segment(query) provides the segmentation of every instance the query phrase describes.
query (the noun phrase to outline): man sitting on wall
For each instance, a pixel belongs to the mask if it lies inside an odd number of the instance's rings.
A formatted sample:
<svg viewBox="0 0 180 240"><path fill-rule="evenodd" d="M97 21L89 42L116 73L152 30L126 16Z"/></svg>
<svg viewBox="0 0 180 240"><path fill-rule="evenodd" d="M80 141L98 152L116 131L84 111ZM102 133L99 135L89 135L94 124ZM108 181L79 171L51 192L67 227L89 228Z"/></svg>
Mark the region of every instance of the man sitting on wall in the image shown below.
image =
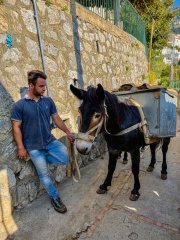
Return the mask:
<svg viewBox="0 0 180 240"><path fill-rule="evenodd" d="M68 129L63 121L58 114L56 107L52 99L48 97L43 96L46 90L46 80L47 76L42 72L37 70L34 70L28 73L28 79L29 91L27 95L23 98L15 103L12 112L12 117L11 115L13 133L17 146L19 159L27 160L29 155L37 171L40 180L49 195L51 199L51 202L55 210L61 213L65 213L68 210L62 201L58 192L50 177L48 169L48 164L68 164L68 156L66 147L55 138L51 133L50 118L55 122L56 126L67 134L67 137L71 142L74 141L74 136Z"/></svg>

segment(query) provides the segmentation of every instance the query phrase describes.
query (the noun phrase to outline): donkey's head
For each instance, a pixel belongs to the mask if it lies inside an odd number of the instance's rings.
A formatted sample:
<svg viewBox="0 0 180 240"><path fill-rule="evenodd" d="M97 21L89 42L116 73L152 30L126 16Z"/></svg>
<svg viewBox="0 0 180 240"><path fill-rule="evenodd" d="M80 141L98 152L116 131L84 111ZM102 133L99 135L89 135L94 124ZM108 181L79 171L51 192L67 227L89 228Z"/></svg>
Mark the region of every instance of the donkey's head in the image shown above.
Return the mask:
<svg viewBox="0 0 180 240"><path fill-rule="evenodd" d="M80 89L77 88L70 84L70 88L72 92L77 98L81 100L81 104L79 108L80 118L79 134L78 135L76 145L78 151L82 154L87 154L90 152L92 145L93 142L100 130L102 126L105 112L104 111L104 105L105 95L103 87L102 87L99 83L97 88L92 87L88 87L87 91Z"/></svg>

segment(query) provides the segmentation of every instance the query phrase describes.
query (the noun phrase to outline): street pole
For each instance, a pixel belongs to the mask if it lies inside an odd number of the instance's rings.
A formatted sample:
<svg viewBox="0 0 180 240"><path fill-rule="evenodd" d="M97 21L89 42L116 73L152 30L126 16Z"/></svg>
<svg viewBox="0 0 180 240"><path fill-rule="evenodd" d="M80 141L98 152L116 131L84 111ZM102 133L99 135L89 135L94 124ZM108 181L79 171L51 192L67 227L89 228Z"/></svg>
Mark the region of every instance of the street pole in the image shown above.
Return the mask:
<svg viewBox="0 0 180 240"><path fill-rule="evenodd" d="M173 48L172 53L171 66L170 78L170 82L172 82L174 77L174 65L173 67L174 60L174 56L175 42L175 36L174 34L173 41Z"/></svg>
<svg viewBox="0 0 180 240"><path fill-rule="evenodd" d="M152 20L151 33L150 37L149 50L149 55L148 68L149 76L151 72L151 64L152 50L152 43L154 31L155 20L153 18Z"/></svg>
<svg viewBox="0 0 180 240"><path fill-rule="evenodd" d="M114 0L114 24L119 27L121 27L120 16L120 1L122 0Z"/></svg>

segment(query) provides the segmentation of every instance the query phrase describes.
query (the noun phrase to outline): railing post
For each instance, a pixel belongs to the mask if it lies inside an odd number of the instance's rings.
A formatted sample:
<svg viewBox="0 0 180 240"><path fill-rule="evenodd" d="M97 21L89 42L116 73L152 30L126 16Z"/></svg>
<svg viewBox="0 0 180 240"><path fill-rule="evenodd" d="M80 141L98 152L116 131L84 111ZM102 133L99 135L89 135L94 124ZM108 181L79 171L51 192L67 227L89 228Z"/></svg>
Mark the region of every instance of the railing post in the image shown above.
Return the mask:
<svg viewBox="0 0 180 240"><path fill-rule="evenodd" d="M122 0L114 0L114 24L117 26L121 27L120 14L120 1Z"/></svg>

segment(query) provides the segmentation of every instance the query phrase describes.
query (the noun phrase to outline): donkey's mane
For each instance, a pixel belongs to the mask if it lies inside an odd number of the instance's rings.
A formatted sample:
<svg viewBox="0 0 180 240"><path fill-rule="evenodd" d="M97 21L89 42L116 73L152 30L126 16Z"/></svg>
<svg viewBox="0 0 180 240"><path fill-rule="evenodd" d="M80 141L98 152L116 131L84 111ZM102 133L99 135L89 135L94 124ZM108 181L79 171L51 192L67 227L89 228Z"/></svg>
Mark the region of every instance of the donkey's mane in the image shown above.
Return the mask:
<svg viewBox="0 0 180 240"><path fill-rule="evenodd" d="M105 91L105 101L107 106L116 119L118 120L120 116L119 115L119 105L118 101L117 96L114 96L116 95L110 93L107 91Z"/></svg>

